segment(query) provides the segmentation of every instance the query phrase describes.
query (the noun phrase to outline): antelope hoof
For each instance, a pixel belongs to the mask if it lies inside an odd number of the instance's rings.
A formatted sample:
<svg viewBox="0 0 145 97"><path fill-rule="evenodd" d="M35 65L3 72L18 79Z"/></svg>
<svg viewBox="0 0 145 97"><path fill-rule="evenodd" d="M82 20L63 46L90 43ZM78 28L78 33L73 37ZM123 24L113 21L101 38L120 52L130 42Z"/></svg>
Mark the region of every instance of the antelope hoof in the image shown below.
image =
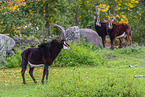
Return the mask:
<svg viewBox="0 0 145 97"><path fill-rule="evenodd" d="M111 48L111 50L114 50L114 48Z"/></svg>
<svg viewBox="0 0 145 97"><path fill-rule="evenodd" d="M26 81L25 83L24 81L23 84L27 85Z"/></svg>
<svg viewBox="0 0 145 97"><path fill-rule="evenodd" d="M44 81L40 81L42 82L43 85L44 83Z"/></svg>
<svg viewBox="0 0 145 97"><path fill-rule="evenodd" d="M34 83L37 83L37 81L34 81Z"/></svg>
<svg viewBox="0 0 145 97"><path fill-rule="evenodd" d="M122 48L122 46L117 47L120 48Z"/></svg>

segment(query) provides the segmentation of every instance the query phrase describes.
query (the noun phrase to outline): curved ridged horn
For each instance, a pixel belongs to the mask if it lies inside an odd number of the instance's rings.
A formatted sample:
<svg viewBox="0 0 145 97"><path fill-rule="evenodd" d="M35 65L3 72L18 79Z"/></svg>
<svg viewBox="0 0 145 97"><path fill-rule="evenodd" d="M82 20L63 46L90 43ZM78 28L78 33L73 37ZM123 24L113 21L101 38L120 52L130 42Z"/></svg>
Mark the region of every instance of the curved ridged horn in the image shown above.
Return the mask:
<svg viewBox="0 0 145 97"><path fill-rule="evenodd" d="M111 21L111 14L109 9L109 13L110 19Z"/></svg>
<svg viewBox="0 0 145 97"><path fill-rule="evenodd" d="M64 39L66 39L66 35L65 30L63 27L56 24L51 24L55 27L58 27L61 31L60 37Z"/></svg>
<svg viewBox="0 0 145 97"><path fill-rule="evenodd" d="M108 15L106 11L105 13L107 17L107 21L108 19Z"/></svg>
<svg viewBox="0 0 145 97"><path fill-rule="evenodd" d="M100 18L100 11L98 7L99 15L98 15Z"/></svg>
<svg viewBox="0 0 145 97"><path fill-rule="evenodd" d="M98 7L97 6L95 7L96 11L96 19L98 17L97 13L97 9Z"/></svg>

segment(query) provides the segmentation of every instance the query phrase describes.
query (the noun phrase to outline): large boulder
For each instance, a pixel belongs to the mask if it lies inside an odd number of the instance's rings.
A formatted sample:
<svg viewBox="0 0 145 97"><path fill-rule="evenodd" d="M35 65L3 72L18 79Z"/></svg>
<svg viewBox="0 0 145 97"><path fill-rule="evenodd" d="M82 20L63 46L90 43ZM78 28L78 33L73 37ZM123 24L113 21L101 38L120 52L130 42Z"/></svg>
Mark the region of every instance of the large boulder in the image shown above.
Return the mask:
<svg viewBox="0 0 145 97"><path fill-rule="evenodd" d="M28 43L31 47L35 47L35 45L41 43L39 42L34 40L30 40L21 38L14 38L15 42L16 42L16 46L24 46L24 47L28 46Z"/></svg>
<svg viewBox="0 0 145 97"><path fill-rule="evenodd" d="M80 29L80 35L81 33L83 40L86 36L88 43L95 43L96 45L96 47L99 47L97 46L102 45L102 41L101 37L97 34L97 32L91 29Z"/></svg>
<svg viewBox="0 0 145 97"><path fill-rule="evenodd" d="M80 42L81 38L85 38L86 36L88 43L95 43L96 45L97 48L99 45L102 45L102 41L101 37L97 34L97 32L91 29L79 29L79 27L78 26L74 26L69 28L66 30L62 27L56 24L52 24L59 27L65 34L67 40L71 42Z"/></svg>
<svg viewBox="0 0 145 97"><path fill-rule="evenodd" d="M77 42L80 38L80 31L78 26L75 26L68 28L65 33L66 33L66 36L67 40L71 41L72 42Z"/></svg>
<svg viewBox="0 0 145 97"><path fill-rule="evenodd" d="M10 37L4 34L0 34L0 54L6 56L6 52L12 50L13 46L14 48L15 42L11 37Z"/></svg>

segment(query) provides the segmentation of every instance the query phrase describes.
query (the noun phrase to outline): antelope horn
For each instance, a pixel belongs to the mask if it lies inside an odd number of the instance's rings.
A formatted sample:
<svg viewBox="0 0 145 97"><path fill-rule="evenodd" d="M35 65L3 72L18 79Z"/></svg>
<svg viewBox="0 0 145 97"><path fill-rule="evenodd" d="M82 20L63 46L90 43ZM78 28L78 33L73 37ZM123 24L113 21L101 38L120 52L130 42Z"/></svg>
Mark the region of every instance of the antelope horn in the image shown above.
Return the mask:
<svg viewBox="0 0 145 97"><path fill-rule="evenodd" d="M61 38L66 39L66 35L65 30L63 27L56 24L51 24L55 27L58 27L61 31L60 37L63 37Z"/></svg>
<svg viewBox="0 0 145 97"><path fill-rule="evenodd" d="M105 11L105 13L107 17L107 21L108 19L108 15Z"/></svg>
<svg viewBox="0 0 145 97"><path fill-rule="evenodd" d="M111 19L111 14L109 9L110 21Z"/></svg>
<svg viewBox="0 0 145 97"><path fill-rule="evenodd" d="M112 19L111 22L112 22L116 19Z"/></svg>
<svg viewBox="0 0 145 97"><path fill-rule="evenodd" d="M99 15L100 18L100 11L98 7Z"/></svg>
<svg viewBox="0 0 145 97"><path fill-rule="evenodd" d="M97 6L95 7L96 11L96 19L98 15L97 14Z"/></svg>

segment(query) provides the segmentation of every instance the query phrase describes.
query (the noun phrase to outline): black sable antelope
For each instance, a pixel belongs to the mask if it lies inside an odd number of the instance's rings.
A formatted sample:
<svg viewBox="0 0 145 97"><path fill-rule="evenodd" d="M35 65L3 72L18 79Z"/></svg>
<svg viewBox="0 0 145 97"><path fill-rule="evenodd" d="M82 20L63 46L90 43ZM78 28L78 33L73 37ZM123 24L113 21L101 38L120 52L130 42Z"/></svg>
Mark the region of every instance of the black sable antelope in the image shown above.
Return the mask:
<svg viewBox="0 0 145 97"><path fill-rule="evenodd" d="M61 51L61 49L70 49L70 46L65 42L65 33L63 28L62 27L55 24L55 26L57 26L63 31L62 34L64 35L63 39L62 37L51 39L52 40L48 43L43 43L38 46L38 48L29 48L23 51L21 55L22 61L22 69L21 71L24 85L25 84L27 84L25 80L25 77L24 76L26 68L29 63L30 67L29 73L35 83L37 83L37 82L34 77L33 75L33 71L34 67L36 67L44 65L44 69L42 79L41 81L43 85L44 83L44 78L46 74L46 82L47 84L48 76L48 66L50 66Z"/></svg>
<svg viewBox="0 0 145 97"><path fill-rule="evenodd" d="M106 24L108 25L107 28L108 32L111 42L111 48L113 51L115 43L115 38L119 38L120 43L119 44L119 48L123 47L122 46L122 38L126 39L125 40L125 43L127 47L128 39L130 40L130 45L132 45L132 40L131 35L132 37L131 29L130 25L125 23L111 23L116 19L112 19L111 21L111 15L109 10L110 18L110 20L103 20L108 23Z"/></svg>
<svg viewBox="0 0 145 97"><path fill-rule="evenodd" d="M95 22L95 29L98 34L102 39L103 47L105 47L105 38L107 34L108 36L107 28L106 30L107 23L100 21L100 12L98 7L99 14L97 14L97 6L96 8L96 16L94 16Z"/></svg>

